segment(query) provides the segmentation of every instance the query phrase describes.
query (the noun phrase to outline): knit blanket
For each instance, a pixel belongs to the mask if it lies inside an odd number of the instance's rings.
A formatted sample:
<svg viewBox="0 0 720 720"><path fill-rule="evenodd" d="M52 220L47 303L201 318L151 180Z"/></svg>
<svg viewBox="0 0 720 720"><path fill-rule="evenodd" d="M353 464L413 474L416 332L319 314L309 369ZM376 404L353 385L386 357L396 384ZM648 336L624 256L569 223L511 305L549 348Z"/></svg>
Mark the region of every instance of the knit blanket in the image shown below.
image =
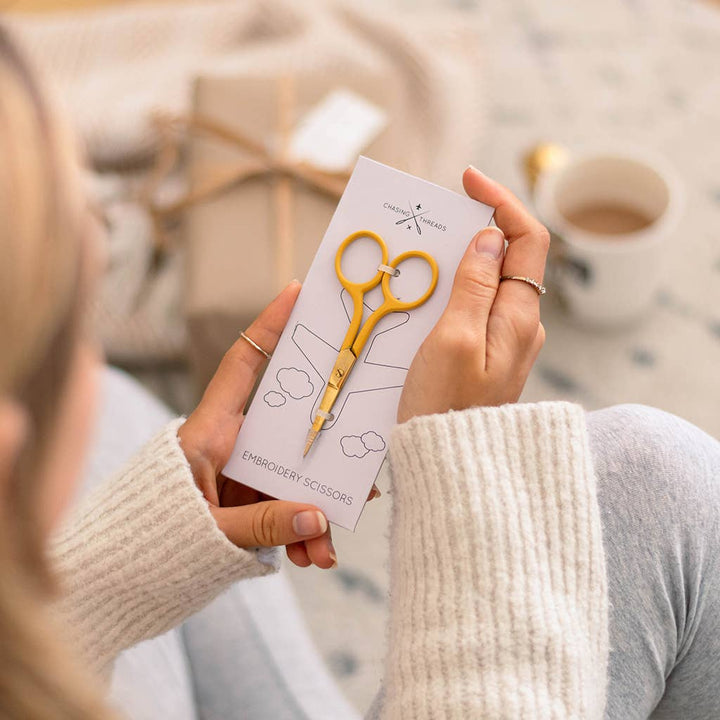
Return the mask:
<svg viewBox="0 0 720 720"><path fill-rule="evenodd" d="M109 360L133 365L182 357L185 340L181 295L183 260L180 250L161 269L154 268L150 223L135 200L138 183L153 160L158 140L151 120L155 112L185 113L190 109L193 78L219 67L270 74L293 69L327 74L331 86L342 85L343 58L352 57L354 67L382 69L403 87L403 97L393 121L402 127L406 154L416 160L416 172L439 183L456 185L468 160L467 140L477 131L478 101L476 24L448 13L442 19L365 13L348 4L320 0L298 3L287 0L210 0L202 3L128 4L98 10L47 15L8 16L4 19L61 96L81 137L95 175L90 184L108 212L111 262L102 292L98 324Z"/></svg>

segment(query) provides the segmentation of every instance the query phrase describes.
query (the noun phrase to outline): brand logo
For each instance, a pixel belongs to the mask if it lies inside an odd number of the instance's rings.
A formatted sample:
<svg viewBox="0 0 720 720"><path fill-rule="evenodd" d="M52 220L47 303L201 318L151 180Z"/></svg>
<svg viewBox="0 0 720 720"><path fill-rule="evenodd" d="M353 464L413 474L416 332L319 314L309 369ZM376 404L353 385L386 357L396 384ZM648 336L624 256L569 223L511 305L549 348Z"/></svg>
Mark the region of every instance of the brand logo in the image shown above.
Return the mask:
<svg viewBox="0 0 720 720"><path fill-rule="evenodd" d="M418 203L414 204L408 201L407 208L388 202L383 203L383 208L397 214L402 216L394 223L397 225L402 225L408 230L415 230L418 235L422 235L423 227L429 226L443 232L447 231L447 226L440 222L430 216L430 210L424 209L422 203Z"/></svg>

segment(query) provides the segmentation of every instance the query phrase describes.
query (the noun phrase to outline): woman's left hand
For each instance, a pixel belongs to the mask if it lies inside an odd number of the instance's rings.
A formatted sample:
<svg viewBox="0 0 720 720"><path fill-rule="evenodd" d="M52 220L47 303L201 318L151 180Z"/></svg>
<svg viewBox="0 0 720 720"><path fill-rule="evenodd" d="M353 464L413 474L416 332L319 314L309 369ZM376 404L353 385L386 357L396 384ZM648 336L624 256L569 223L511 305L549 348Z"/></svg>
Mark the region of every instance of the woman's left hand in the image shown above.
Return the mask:
<svg viewBox="0 0 720 720"><path fill-rule="evenodd" d="M263 355L240 337L226 354L197 407L178 431L181 446L189 462L196 482L208 502L210 510L219 527L232 542L241 547L286 545L288 557L297 565L305 567L313 563L321 568L331 568L337 563L329 525L323 513L313 505L272 499L249 487L227 478L221 472L230 456L244 418L243 411L265 359ZM274 350L302 286L295 280L260 315L245 333L269 353Z"/></svg>

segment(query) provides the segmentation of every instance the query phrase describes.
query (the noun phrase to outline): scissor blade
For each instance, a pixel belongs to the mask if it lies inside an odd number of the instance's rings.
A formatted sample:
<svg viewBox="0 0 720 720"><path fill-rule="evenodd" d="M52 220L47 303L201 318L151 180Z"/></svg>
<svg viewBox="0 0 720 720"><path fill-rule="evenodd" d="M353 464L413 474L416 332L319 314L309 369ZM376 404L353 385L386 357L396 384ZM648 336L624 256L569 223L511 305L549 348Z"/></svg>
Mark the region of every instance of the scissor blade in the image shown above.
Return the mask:
<svg viewBox="0 0 720 720"><path fill-rule="evenodd" d="M307 455L319 433L318 431L311 427L307 435L306 442L303 453L303 457L307 456Z"/></svg>
<svg viewBox="0 0 720 720"><path fill-rule="evenodd" d="M326 419L319 414L315 416L315 417L307 434L305 446L303 452L303 458L307 455L309 451L323 427Z"/></svg>
<svg viewBox="0 0 720 720"><path fill-rule="evenodd" d="M303 457L306 456L326 421L332 418L331 410L356 360L356 356L351 349L347 348L339 353L324 392L315 417L307 436Z"/></svg>

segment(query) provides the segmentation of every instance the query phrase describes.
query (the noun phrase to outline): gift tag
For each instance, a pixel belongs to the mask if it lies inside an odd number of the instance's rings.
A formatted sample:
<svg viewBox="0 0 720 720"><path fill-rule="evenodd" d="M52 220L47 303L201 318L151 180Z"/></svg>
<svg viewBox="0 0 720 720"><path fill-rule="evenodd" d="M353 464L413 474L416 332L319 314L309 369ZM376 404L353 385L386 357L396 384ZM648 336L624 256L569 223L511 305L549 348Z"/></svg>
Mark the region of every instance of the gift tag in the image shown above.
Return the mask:
<svg viewBox="0 0 720 720"><path fill-rule="evenodd" d="M386 112L357 94L345 89L338 89L330 93L301 120L292 136L289 146L289 154L294 159L308 162L324 170L332 172L340 172L353 165L358 155L387 125L388 117Z"/></svg>

